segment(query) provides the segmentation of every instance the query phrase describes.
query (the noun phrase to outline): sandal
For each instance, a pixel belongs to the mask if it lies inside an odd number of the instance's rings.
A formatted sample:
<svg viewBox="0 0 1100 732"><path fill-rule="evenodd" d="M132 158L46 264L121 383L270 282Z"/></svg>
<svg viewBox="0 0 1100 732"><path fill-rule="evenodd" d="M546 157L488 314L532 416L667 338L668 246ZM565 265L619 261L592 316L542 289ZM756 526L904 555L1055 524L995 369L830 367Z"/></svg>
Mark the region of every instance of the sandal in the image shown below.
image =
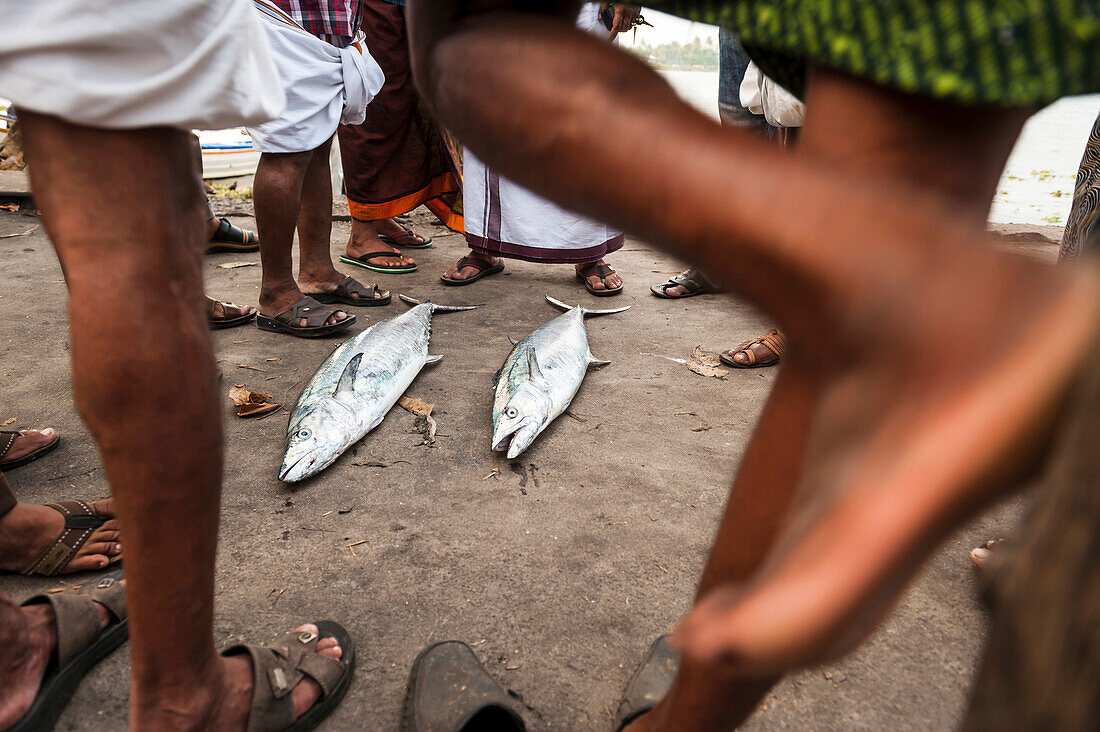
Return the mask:
<svg viewBox="0 0 1100 732"><path fill-rule="evenodd" d="M376 284L365 286L348 275L334 290L323 293L306 293L321 303L330 304L342 304L354 306L383 306L389 304L392 298L390 291L380 290Z"/></svg>
<svg viewBox="0 0 1100 732"><path fill-rule="evenodd" d="M605 289L595 289L592 284L588 281L587 277L595 275L599 277L602 281L611 274L615 273L615 270L605 263L591 263L586 265L576 272L577 278L581 280L589 293L600 297L617 295L622 292L624 285L621 285L616 288L607 288L606 280L604 281Z"/></svg>
<svg viewBox="0 0 1100 732"><path fill-rule="evenodd" d="M211 330L225 329L240 326L252 321L256 316L256 311L245 312L245 309L232 303L210 299L210 308L207 315L208 324ZM221 304L223 314L220 318L213 314L217 306ZM236 310L239 314L233 315L229 314L231 310Z"/></svg>
<svg viewBox="0 0 1100 732"><path fill-rule="evenodd" d="M377 235L378 239L385 244L392 246L401 246L416 249L431 248L433 239L429 237L425 239L409 227L401 226L405 233L397 237L393 237L382 234Z"/></svg>
<svg viewBox="0 0 1100 732"><path fill-rule="evenodd" d="M651 292L657 297L665 299L678 299L710 293L718 292L719 289L703 277L699 271L690 269L668 279L665 283L651 286ZM687 293L680 295L670 295L667 290L677 286L682 287Z"/></svg>
<svg viewBox="0 0 1100 732"><path fill-rule="evenodd" d="M47 454L58 447L60 440L60 434L55 435L53 440L39 448L19 458L4 460L4 456L27 430L18 430L14 431L0 430L0 471L9 470L29 463Z"/></svg>
<svg viewBox="0 0 1100 732"><path fill-rule="evenodd" d="M652 643L646 656L629 682L618 706L613 729L619 732L640 716L652 710L667 693L679 668L679 655L672 650L669 644L669 634L660 636Z"/></svg>
<svg viewBox="0 0 1100 732"><path fill-rule="evenodd" d="M63 573L63 569L79 551L98 528L114 517L97 513L87 502L76 500L66 500L44 505L60 513L64 518L64 529L50 545L28 568L21 571L23 575L52 576ZM109 564L113 564L121 560L121 555L117 555L109 559Z"/></svg>
<svg viewBox="0 0 1100 732"><path fill-rule="evenodd" d="M340 260L345 263L366 268L373 271L387 273L410 273L418 270L418 265L414 264L408 265L384 265L371 263L371 260L380 258L391 257L401 257L400 253L395 252L391 250L384 250L382 251L369 252L357 257L351 257L347 255L341 256Z"/></svg>
<svg viewBox="0 0 1100 732"><path fill-rule="evenodd" d="M732 349L724 352L719 355L720 360L725 364L737 368L753 368L769 366L778 364L786 346L786 336L778 329L773 329L762 337L740 343ZM774 358L759 361L756 354L752 347L757 344L762 344L772 351ZM734 356L740 353L744 353L749 363L740 363L734 360Z"/></svg>
<svg viewBox="0 0 1100 732"><path fill-rule="evenodd" d="M318 337L330 334L349 327L356 321L356 316L350 315L345 319L333 324L324 324L339 308L324 305L312 297L305 296L285 311L273 317L257 313L256 322L260 330L293 335L299 337ZM306 326L298 326L299 319L306 319Z"/></svg>
<svg viewBox="0 0 1100 732"><path fill-rule="evenodd" d="M57 657L48 667L35 700L26 713L8 732L38 732L51 729L61 715L85 675L99 662L124 643L128 636L125 588L120 582L123 573L117 572L104 577L94 584L33 597L24 602L22 606L49 603L54 611L58 640ZM115 617L106 627L100 629L98 612L92 603L99 603Z"/></svg>
<svg viewBox="0 0 1100 732"><path fill-rule="evenodd" d="M260 246L257 235L253 232L244 230L234 225L226 218L220 217L218 227L210 239L205 250L207 254L223 252L249 252L258 251Z"/></svg>
<svg viewBox="0 0 1100 732"><path fill-rule="evenodd" d="M335 709L346 693L354 673L355 661L354 641L343 627L333 621L319 621L315 624L321 635L306 631L290 632L265 645L235 645L223 651L222 657L248 653L251 658L253 673L253 692L247 732L303 732L313 729ZM312 707L295 720L291 691L307 675L321 687L322 694ZM338 660L317 653L315 649L320 637L335 637L342 650L342 658Z"/></svg>
<svg viewBox="0 0 1100 732"><path fill-rule="evenodd" d="M464 256L458 261L457 266L459 271L467 267L472 267L478 270L474 275L465 279L449 278L444 274L440 278L443 283L450 286L464 286L483 278L500 272L504 270L504 264L494 265L489 261L480 257Z"/></svg>

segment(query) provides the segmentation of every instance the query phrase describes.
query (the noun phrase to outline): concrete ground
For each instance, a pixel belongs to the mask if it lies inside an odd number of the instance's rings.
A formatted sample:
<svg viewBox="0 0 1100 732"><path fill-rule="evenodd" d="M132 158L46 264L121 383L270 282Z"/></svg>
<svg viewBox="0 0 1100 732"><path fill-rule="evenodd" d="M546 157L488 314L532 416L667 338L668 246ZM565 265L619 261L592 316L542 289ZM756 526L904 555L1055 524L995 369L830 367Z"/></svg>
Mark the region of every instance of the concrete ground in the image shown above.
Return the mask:
<svg viewBox="0 0 1100 732"><path fill-rule="evenodd" d="M670 630L687 609L734 471L776 371L738 370L721 379L698 376L679 363L698 344L714 352L772 327L767 318L726 296L658 301L648 291L683 265L633 239L610 261L628 280L625 294L610 301L587 296L569 267L510 262L505 274L464 288L445 288L437 278L464 250L462 238L441 228L422 209L411 218L419 230L436 238L434 248L412 252L421 268L412 275L377 275L342 265L340 269L398 292L451 304L489 303L476 312L438 315L431 348L446 358L424 370L407 394L434 403L440 436L435 447L420 446L411 415L397 407L377 430L317 478L293 488L276 480L290 405L336 340L303 340L259 331L252 326L213 333L225 392L236 382L273 393L285 409L259 421L238 419L224 398L227 451L215 630L219 642L263 641L305 620L331 618L346 624L357 641L359 662L354 687L325 730L392 729L396 725L410 663L425 644L450 637L470 642L494 676L524 699L531 729L608 730L620 693L654 635ZM985 632L977 576L966 553L982 540L1010 533L1023 508L1015 498L982 517L944 543L880 633L841 663L805 670L777 686L745 728L947 730L960 720ZM0 422L15 417L14 428L56 425L65 440L54 454L7 476L22 500L101 497L109 492L96 450L72 405L65 283L43 229L12 237L39 224L38 218L0 211L0 267L5 274L0 297ZM592 352L614 363L588 375L569 416L563 416L512 464L489 450L491 377L511 348L506 335L521 337L557 314L542 298L546 294L596 307L633 305L625 314L587 321ZM123 648L90 673L59 723L58 730L119 730L126 712L128 652ZM221 254L205 259L208 291L219 298L255 304L260 267L217 268L230 261L258 262L258 255ZM32 579L8 575L0 579L0 590L19 599L41 590L92 578ZM1014 243L1042 257L1052 257L1051 232L1013 231ZM405 310L396 302L386 308L358 310L358 329ZM218 201L244 227L255 228L249 201ZM166 420L178 395L167 382L161 393L132 396L163 401ZM332 253L341 253L350 228L345 217L334 225Z"/></svg>

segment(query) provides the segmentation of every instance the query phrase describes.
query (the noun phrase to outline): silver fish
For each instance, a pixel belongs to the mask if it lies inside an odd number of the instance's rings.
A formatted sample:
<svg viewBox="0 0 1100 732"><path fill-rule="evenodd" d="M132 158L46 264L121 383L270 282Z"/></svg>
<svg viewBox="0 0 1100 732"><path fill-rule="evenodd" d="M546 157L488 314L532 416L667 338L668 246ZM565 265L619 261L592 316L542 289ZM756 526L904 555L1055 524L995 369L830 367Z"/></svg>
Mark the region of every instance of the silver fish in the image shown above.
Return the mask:
<svg viewBox="0 0 1100 732"><path fill-rule="evenodd" d="M427 353L433 313L472 310L483 306L457 307L423 303L401 295L403 300L416 306L406 312L376 323L337 347L319 367L298 399L288 425L285 452L279 474L279 480L290 483L312 476L330 465L345 451L378 425L426 364L438 361L443 357Z"/></svg>
<svg viewBox="0 0 1100 732"><path fill-rule="evenodd" d="M589 367L610 363L596 359L589 349L584 316L618 313L628 310L630 306L607 310L588 310L579 306L571 307L546 295L548 302L568 311L538 328L515 345L496 377L492 421L493 425L492 450L507 451L507 458L512 459L522 453L549 424L567 409L580 386Z"/></svg>

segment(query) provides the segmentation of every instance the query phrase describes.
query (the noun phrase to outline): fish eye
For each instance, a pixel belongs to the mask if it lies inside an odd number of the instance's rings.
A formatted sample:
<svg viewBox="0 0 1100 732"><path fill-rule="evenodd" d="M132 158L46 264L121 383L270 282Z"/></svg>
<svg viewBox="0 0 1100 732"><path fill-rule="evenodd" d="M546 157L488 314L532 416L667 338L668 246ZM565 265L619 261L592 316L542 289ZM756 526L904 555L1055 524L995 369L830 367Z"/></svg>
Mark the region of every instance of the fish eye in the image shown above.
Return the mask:
<svg viewBox="0 0 1100 732"><path fill-rule="evenodd" d="M506 417L510 419L514 419L518 414L518 410L513 407L508 407L504 413Z"/></svg>
<svg viewBox="0 0 1100 732"><path fill-rule="evenodd" d="M301 429L296 435L301 439L308 439L311 435L311 431L308 429Z"/></svg>

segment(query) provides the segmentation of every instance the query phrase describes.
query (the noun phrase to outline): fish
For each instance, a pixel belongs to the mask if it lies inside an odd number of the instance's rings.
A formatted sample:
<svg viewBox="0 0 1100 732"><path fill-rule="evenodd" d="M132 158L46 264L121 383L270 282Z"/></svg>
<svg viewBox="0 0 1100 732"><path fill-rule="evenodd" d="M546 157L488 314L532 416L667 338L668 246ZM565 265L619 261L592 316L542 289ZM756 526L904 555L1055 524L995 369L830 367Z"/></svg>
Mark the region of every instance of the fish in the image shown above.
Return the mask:
<svg viewBox="0 0 1100 732"><path fill-rule="evenodd" d="M491 445L493 451L505 451L508 459L514 459L530 446L538 435L569 407L589 368L603 366L611 363L595 358L589 348L584 318L588 316L621 313L631 306L605 310L593 310L569 306L547 295L547 302L568 311L541 326L515 345L495 377Z"/></svg>
<svg viewBox="0 0 1100 732"><path fill-rule="evenodd" d="M426 364L438 362L443 356L428 353L432 316L438 312L455 312L477 309L484 305L460 307L423 302L401 295L401 299L414 306L405 313L377 322L340 345L323 361L299 397L288 424L284 455L278 477L283 482L294 483L314 475L331 465L348 449L381 423L386 415Z"/></svg>

